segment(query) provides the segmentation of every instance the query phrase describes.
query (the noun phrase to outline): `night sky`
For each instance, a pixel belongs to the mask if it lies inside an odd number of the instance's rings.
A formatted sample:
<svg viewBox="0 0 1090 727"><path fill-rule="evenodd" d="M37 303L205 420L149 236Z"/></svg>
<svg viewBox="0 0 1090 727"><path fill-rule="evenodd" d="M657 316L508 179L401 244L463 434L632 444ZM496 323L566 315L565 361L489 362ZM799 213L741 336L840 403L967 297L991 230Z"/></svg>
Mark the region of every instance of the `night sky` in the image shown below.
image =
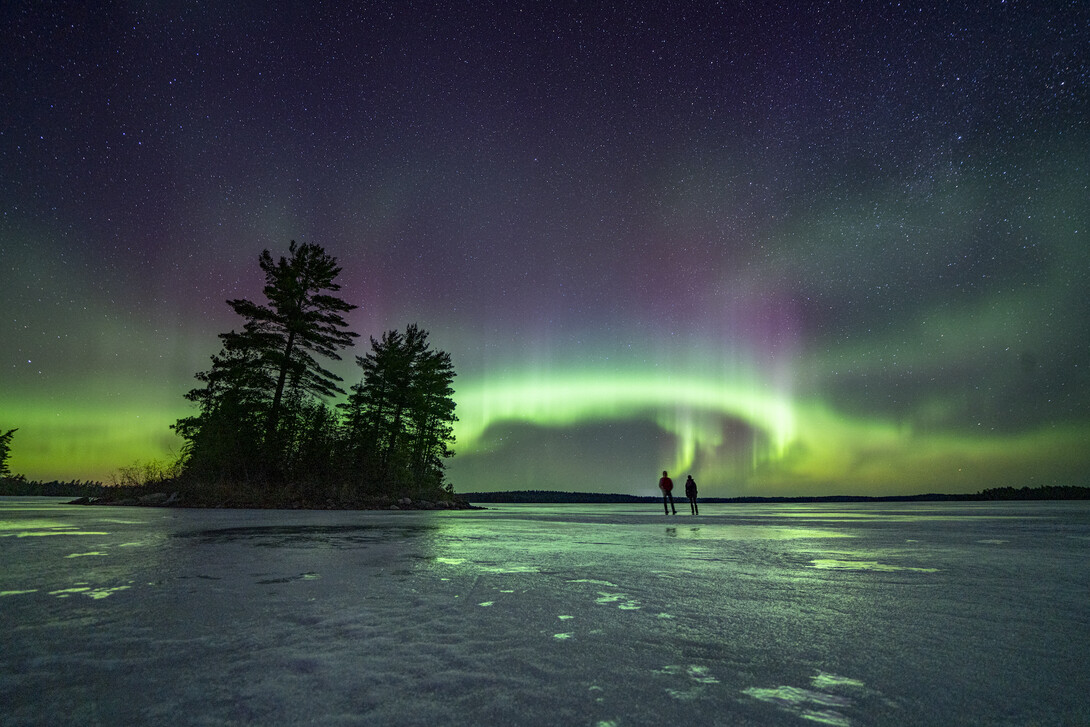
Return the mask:
<svg viewBox="0 0 1090 727"><path fill-rule="evenodd" d="M0 10L0 431L17 427L10 466L31 479L101 479L136 460L167 459L182 444L167 427L193 410L183 396L220 346L216 335L241 325L224 300L262 297L258 253L286 254L289 240L319 243L343 265L341 297L359 306L349 319L363 342L334 369L354 384L367 338L416 321L454 359L459 421L449 476L457 490L551 489L655 494L660 470L694 475L704 496L973 492L984 487L1090 483L1090 4L1083 2L861 2L615 3L368 3L354 10L312 3L135 3L90 10L77 3L6 2Z"/></svg>

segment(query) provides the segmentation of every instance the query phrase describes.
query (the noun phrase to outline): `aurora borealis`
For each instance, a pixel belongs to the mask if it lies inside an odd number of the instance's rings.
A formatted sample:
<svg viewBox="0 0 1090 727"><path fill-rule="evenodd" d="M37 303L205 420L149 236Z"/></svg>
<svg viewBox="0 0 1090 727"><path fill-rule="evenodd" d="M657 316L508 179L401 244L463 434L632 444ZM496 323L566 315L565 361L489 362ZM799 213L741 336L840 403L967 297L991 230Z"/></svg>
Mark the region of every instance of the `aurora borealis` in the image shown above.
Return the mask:
<svg viewBox="0 0 1090 727"><path fill-rule="evenodd" d="M368 3L365 8L297 5L136 3L97 11L75 6L11 2L2 8L0 122L0 431L17 427L10 466L31 479L103 479L134 460L165 459L181 444L167 427L191 411L183 396L219 346L216 335L239 325L224 300L260 296L259 252L285 253L289 239L319 243L343 265L341 297L359 306L349 319L363 339L416 321L454 361L459 421L450 478L457 490L552 489L654 494L658 472L694 473L704 495L903 494L1090 482L1090 247L1089 6L1079 2L996 2L963 3L626 4L607 9L566 3ZM333 368L352 384L364 343Z"/></svg>

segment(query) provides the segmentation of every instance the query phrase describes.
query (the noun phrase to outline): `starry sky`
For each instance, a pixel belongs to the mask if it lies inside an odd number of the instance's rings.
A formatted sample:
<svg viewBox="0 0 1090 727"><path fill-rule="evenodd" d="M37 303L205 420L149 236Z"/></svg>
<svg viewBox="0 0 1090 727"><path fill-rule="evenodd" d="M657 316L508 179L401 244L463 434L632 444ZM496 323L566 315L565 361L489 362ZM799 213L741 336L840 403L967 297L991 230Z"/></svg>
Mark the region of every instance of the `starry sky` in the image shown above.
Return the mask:
<svg viewBox="0 0 1090 727"><path fill-rule="evenodd" d="M168 460L181 446L168 425L193 412L183 396L220 346L216 334L241 326L225 299L261 296L260 251L285 254L290 239L321 244L343 264L341 296L359 307L349 320L364 342L333 368L353 384L368 337L415 321L454 359L459 419L449 477L457 490L548 489L656 494L660 470L694 477L708 496L973 492L985 487L1090 483L1090 95L1090 5L1084 2L803 2L609 3L541 2L404 3L177 3L9 3L0 8L0 429L15 428L10 467L32 479L100 479L135 461Z"/></svg>

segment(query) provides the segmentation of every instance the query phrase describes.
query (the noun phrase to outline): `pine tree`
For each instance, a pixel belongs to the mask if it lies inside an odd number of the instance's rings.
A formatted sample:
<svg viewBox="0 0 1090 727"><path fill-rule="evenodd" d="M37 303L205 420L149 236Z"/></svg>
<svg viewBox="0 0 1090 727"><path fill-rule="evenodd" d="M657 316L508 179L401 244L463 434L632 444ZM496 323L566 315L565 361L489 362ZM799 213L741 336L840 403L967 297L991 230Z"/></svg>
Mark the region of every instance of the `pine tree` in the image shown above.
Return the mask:
<svg viewBox="0 0 1090 727"><path fill-rule="evenodd" d="M422 488L429 489L442 487L445 466L442 460L454 455L447 444L454 442L452 423L456 421L452 382L455 375L449 354L441 351L424 351L415 363L410 410L412 445L410 459L414 481Z"/></svg>
<svg viewBox="0 0 1090 727"><path fill-rule="evenodd" d="M299 425L308 417L313 399L343 393L337 384L342 379L321 366L315 356L339 360L338 350L351 344L358 335L348 330L343 315L356 307L330 294L341 288L334 280L340 271L335 259L317 245L290 243L290 257L275 262L267 249L258 258L266 280L264 292L269 302L263 306L242 298L226 301L245 321L242 331L220 334L223 349L212 357L212 368L195 376L205 386L193 389L185 396L199 406L200 414L179 420L173 427L187 442L185 453L190 471L231 481L290 477Z"/></svg>
<svg viewBox="0 0 1090 727"><path fill-rule="evenodd" d="M410 347L417 344L406 342L406 335L394 330L382 334L381 339L370 338L372 349L364 356L355 358L364 375L363 381L353 386L347 406L349 448L353 451L358 475L363 482L385 488L389 483L392 457L398 442L403 414L408 403L412 362Z"/></svg>
<svg viewBox="0 0 1090 727"><path fill-rule="evenodd" d="M341 270L334 259L320 245L290 241L290 258L281 257L275 264L268 250L262 252L258 262L265 274L266 284L263 291L268 299L268 305L258 305L246 299L235 299L226 301L246 322L242 335L241 346L260 354L264 366L274 373L275 383L265 425L266 444L275 446L285 388L289 381L303 393L327 396L345 392L337 385L342 379L321 366L312 354L340 361L337 350L351 345L358 334L349 331L342 315L357 307L323 291L337 292L341 287L334 280Z"/></svg>
<svg viewBox="0 0 1090 727"><path fill-rule="evenodd" d="M412 323L403 333L395 330L385 332L379 340L371 338L372 350L365 356L356 359L364 374L363 380L352 388L352 392L345 406L348 447L361 482L385 490L411 487L418 491L438 490L442 485L443 473L442 458L452 455L447 444L453 441L451 422L455 421L451 384L454 373L448 353L431 350L427 340L428 333Z"/></svg>

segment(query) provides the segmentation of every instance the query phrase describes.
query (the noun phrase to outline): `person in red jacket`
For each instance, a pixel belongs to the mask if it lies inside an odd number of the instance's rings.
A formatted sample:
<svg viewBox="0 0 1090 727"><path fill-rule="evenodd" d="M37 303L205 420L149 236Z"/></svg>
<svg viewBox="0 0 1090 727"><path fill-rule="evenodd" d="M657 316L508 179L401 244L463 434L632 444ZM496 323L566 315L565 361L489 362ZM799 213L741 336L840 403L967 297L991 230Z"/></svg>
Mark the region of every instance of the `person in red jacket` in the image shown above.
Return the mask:
<svg viewBox="0 0 1090 727"><path fill-rule="evenodd" d="M659 481L659 487L663 494L664 510L664 514L670 514L671 509L676 516L676 510L672 496L673 483L671 479L668 475L667 471L663 471L662 476ZM669 502L669 510L667 507L667 502Z"/></svg>

